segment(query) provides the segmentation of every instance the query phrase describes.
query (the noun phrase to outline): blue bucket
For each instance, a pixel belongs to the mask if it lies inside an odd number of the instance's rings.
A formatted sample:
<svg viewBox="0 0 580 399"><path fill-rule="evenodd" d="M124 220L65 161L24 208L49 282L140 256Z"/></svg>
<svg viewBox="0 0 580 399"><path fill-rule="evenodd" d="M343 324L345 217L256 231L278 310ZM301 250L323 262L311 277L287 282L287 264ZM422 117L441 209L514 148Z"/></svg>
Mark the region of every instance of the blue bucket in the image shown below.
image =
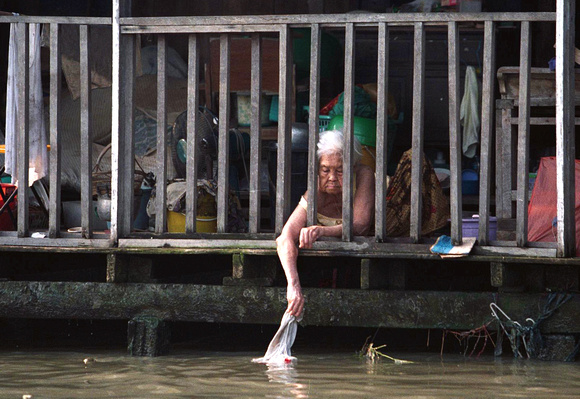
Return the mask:
<svg viewBox="0 0 580 399"><path fill-rule="evenodd" d="M462 172L462 195L477 195L479 192L479 178L478 174L475 170L469 169L464 169Z"/></svg>

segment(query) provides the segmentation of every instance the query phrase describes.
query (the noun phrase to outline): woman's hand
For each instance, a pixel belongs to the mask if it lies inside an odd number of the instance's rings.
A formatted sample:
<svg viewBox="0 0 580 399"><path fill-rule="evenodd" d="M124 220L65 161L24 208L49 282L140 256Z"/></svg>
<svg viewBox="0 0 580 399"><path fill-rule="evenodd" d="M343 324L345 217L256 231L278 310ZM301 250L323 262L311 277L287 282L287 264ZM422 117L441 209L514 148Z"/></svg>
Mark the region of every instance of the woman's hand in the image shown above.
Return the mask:
<svg viewBox="0 0 580 399"><path fill-rule="evenodd" d="M304 305L304 297L303 297L300 284L294 285L289 284L287 290L287 297L288 303L287 312L291 315L295 316L296 318L300 317L303 311Z"/></svg>
<svg viewBox="0 0 580 399"><path fill-rule="evenodd" d="M299 237L299 248L306 249L312 248L313 243L322 235L322 226L312 225L314 226L309 226L301 229Z"/></svg>

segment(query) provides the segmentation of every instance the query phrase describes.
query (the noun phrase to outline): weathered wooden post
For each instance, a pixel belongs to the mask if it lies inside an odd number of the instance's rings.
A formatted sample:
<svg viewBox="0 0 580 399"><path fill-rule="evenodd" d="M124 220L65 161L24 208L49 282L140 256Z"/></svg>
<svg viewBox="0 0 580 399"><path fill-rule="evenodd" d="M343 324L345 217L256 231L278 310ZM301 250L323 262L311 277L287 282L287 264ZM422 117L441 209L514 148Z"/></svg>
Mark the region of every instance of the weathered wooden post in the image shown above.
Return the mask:
<svg viewBox="0 0 580 399"><path fill-rule="evenodd" d="M565 257L573 256L575 252L575 164L575 77L574 69L575 39L575 0L558 0L556 6L556 144L557 166L557 230L558 256Z"/></svg>
<svg viewBox="0 0 580 399"><path fill-rule="evenodd" d="M129 321L128 326L128 353L133 356L158 356L166 354L168 352L170 340L170 332L166 322L155 317L149 316L139 316Z"/></svg>
<svg viewBox="0 0 580 399"><path fill-rule="evenodd" d="M276 275L277 261L274 257L254 256L241 253L232 255L232 277L226 277L222 280L224 285L233 286L272 286Z"/></svg>

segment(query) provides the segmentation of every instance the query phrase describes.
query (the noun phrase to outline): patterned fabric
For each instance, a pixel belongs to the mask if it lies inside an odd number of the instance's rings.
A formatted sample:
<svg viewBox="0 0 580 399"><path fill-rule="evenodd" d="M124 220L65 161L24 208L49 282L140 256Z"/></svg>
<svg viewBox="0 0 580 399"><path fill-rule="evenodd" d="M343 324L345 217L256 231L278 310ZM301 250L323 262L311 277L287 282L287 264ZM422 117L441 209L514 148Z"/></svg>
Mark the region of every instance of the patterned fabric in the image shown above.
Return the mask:
<svg viewBox="0 0 580 399"><path fill-rule="evenodd" d="M411 192L411 160L412 150L410 149L403 154L387 191L387 205L386 216L387 224L386 228L388 236L402 236L410 234ZM447 225L450 216L449 201L443 193L438 179L427 157L423 157L422 180L422 234L426 235Z"/></svg>

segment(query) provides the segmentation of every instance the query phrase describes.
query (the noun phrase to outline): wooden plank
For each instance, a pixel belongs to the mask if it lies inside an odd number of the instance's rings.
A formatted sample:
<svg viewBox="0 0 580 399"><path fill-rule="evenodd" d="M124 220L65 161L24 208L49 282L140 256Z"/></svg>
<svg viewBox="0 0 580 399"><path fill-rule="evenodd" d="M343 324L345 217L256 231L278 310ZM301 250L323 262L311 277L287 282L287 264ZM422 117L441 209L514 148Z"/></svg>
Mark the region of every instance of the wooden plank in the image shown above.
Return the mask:
<svg viewBox="0 0 580 399"><path fill-rule="evenodd" d="M495 173L500 176L501 182L497 188L499 195L496 199L496 216L502 218L512 218L512 201L511 197L512 185L512 132L513 128L509 121L512 117L513 111L513 107L504 109L501 109L501 117L500 127L497 133L497 137L498 147L496 153L498 157L498 166ZM498 212L498 205L500 205L500 212Z"/></svg>
<svg viewBox="0 0 580 399"><path fill-rule="evenodd" d="M201 122L198 119L199 95L199 69L200 59L198 38L194 33L188 36L188 75L187 128L186 187L188 188L186 192L186 214L185 229L187 233L195 233L196 229L197 205L197 190L198 164L199 160L197 156L198 150L197 124Z"/></svg>
<svg viewBox="0 0 580 399"><path fill-rule="evenodd" d="M217 204L217 232L222 233L226 232L227 228L229 184L229 135L230 113L230 45L231 40L229 34L220 34L220 60L219 101L219 119L218 162L218 191L216 200Z"/></svg>
<svg viewBox="0 0 580 399"><path fill-rule="evenodd" d="M198 25L176 26L157 25L143 26L125 26L122 30L123 34L155 34L166 33L170 34L197 33L241 33L245 34L261 32L263 33L274 32L279 32L282 26L278 24L273 25L239 24L232 25Z"/></svg>
<svg viewBox="0 0 580 399"><path fill-rule="evenodd" d="M134 151L134 122L135 118L134 107L135 88L136 64L136 51L137 41L135 37L125 35L121 39L121 52L122 56L121 61L122 65L121 72L121 96L122 100L121 107L122 122L120 128L121 135L119 139L121 144L119 154L119 164L121 167L119 175L120 208L122 212L118 217L118 229L120 236L125 236L129 234L132 228L133 223L134 193L134 176L135 172Z"/></svg>
<svg viewBox="0 0 580 399"><path fill-rule="evenodd" d="M81 189L81 222L82 236L85 238L92 238L92 233L91 220L94 213L92 195L92 132L90 124L91 114L91 81L90 46L89 38L90 30L89 26L85 25L79 26L80 62L80 129Z"/></svg>
<svg viewBox="0 0 580 399"><path fill-rule="evenodd" d="M389 134L395 134L392 132L388 132L388 124L387 105L388 101L389 49L389 29L386 23L379 23L378 30L377 91L377 121L376 144L376 176L375 199L375 238L377 242L382 242L386 237L386 203L387 189L386 185L388 160L387 155L387 146Z"/></svg>
<svg viewBox="0 0 580 399"><path fill-rule="evenodd" d="M168 136L167 131L167 124L166 103L167 99L166 86L167 79L166 72L166 63L167 59L166 52L166 36L162 34L157 36L157 141L156 145L157 151L156 196L156 202L155 207L156 211L155 224L155 232L159 234L165 232L167 228L166 205L167 169L167 155L166 148Z"/></svg>
<svg viewBox="0 0 580 399"><path fill-rule="evenodd" d="M123 131L126 122L125 99L127 89L125 75L128 71L126 69L126 55L127 47L125 38L121 36L120 18L130 15L131 5L131 0L113 0L112 9L112 103L111 148L111 241L115 244L119 238L127 233L126 228L123 224L123 214L129 211L124 207L126 199L123 187L124 174L127 173L125 161L126 155L126 135Z"/></svg>
<svg viewBox="0 0 580 399"><path fill-rule="evenodd" d="M278 132L277 167L275 233L280 234L290 212L291 164L291 96L290 92L292 85L292 80L291 35L287 25L280 31L279 50L279 99Z"/></svg>
<svg viewBox="0 0 580 399"><path fill-rule="evenodd" d="M371 23L376 24L380 22L409 24L417 22L446 25L449 21L466 22L483 22L488 21L497 22L520 21L556 21L556 12L536 12L492 13L482 12L480 13L378 13L373 14L365 13L354 13L287 15L255 15L233 16L217 16L179 17L175 16L167 17L156 17L122 18L121 23L127 26L160 26L217 25L270 25L274 24L287 25L291 27L308 26L314 23L324 25L343 26L347 23Z"/></svg>
<svg viewBox="0 0 580 399"><path fill-rule="evenodd" d="M311 29L310 68L309 112L309 121L308 162L308 174L307 189L308 193L317 193L318 189L318 171L319 163L317 153L317 144L319 140L319 119L320 97L320 59L321 37L321 30L319 24L312 24ZM317 195L309 195L307 209L307 225L317 225Z"/></svg>
<svg viewBox="0 0 580 399"><path fill-rule="evenodd" d="M453 241L457 243L462 243L462 196L461 175L462 145L460 121L460 94L459 37L459 33L456 22L450 22L448 28L448 67L449 109L449 123L450 165L451 170L450 185L451 228L451 236Z"/></svg>
<svg viewBox="0 0 580 399"><path fill-rule="evenodd" d="M108 17L77 17L55 16L38 16L22 15L16 16L0 15L0 23L28 23L51 24L63 24L80 25L84 24L91 25L112 25L112 19Z"/></svg>
<svg viewBox="0 0 580 399"><path fill-rule="evenodd" d="M77 250L84 249L91 253L96 252L103 248L111 248L111 242L106 235L102 238L94 238L89 239L64 237L67 233L61 233L61 237L53 238L35 238L27 237L5 236L0 236L0 245L5 246L10 246L19 247L21 252L37 252L41 246L47 251L54 252L73 252ZM77 233L76 237L79 237Z"/></svg>
<svg viewBox="0 0 580 399"><path fill-rule="evenodd" d="M425 39L424 24L417 21L414 25L414 51L413 94L412 117L412 160L411 183L411 202L410 225L410 237L415 242L419 242L421 234L422 197L421 199L423 154L424 132L424 92L425 70Z"/></svg>
<svg viewBox="0 0 580 399"><path fill-rule="evenodd" d="M61 59L59 34L60 30L58 24L50 24L50 108L49 133L51 150L49 153L49 227L48 234L50 238L57 238L60 232L61 216L61 152L59 135L60 127L59 121L60 107L61 69Z"/></svg>
<svg viewBox="0 0 580 399"><path fill-rule="evenodd" d="M262 240L218 239L207 240L201 239L174 239L154 238L150 239L132 238L119 240L119 248L133 249L140 248L167 248L176 249L180 248L199 249L206 249L214 252L217 250L231 249L235 253L245 249L259 250L260 249L271 249L274 256L276 249L276 243L274 239Z"/></svg>
<svg viewBox="0 0 580 399"><path fill-rule="evenodd" d="M355 72L355 33L354 24L350 23L345 26L345 67L344 90L344 124L343 129L344 139L343 162L343 182L342 205L342 241L351 241L353 236L353 186L354 174L353 170L354 148L354 94Z"/></svg>
<svg viewBox="0 0 580 399"><path fill-rule="evenodd" d="M574 256L576 247L575 226L575 128L573 122L575 111L575 96L574 89L575 85L574 62L575 34L575 0L559 0L556 5L557 18L556 27L556 143L557 169L557 221L558 255L562 257Z"/></svg>
<svg viewBox="0 0 580 399"><path fill-rule="evenodd" d="M29 204L27 192L29 185L29 107L30 103L29 78L29 25L24 23L19 23L16 27L18 41L17 45L18 49L17 62L18 67L17 74L17 82L16 86L18 91L17 100L17 125L18 127L16 141L17 145L16 154L16 174L18 185L23 192L20 192L17 199L17 229L19 237L26 237L29 233L29 222L28 218L29 212Z"/></svg>
<svg viewBox="0 0 580 399"><path fill-rule="evenodd" d="M554 126L556 125L556 118L554 117L530 117L530 125ZM512 125L516 125L519 123L519 119L516 117L512 117L511 119L511 123ZM574 120L574 124L576 125L580 125L580 117L575 117Z"/></svg>
<svg viewBox="0 0 580 399"><path fill-rule="evenodd" d="M530 95L531 42L531 36L530 23L526 21L521 23L520 48L520 65L518 119L518 143L517 148L518 152L517 163L517 194L516 217L517 221L516 230L516 239L518 246L522 247L526 246L528 239L528 215L527 211L528 205L529 177L528 179L529 152L530 104L529 105Z"/></svg>
<svg viewBox="0 0 580 399"><path fill-rule="evenodd" d="M261 139L261 101L262 97L261 80L262 71L261 66L262 51L261 50L261 37L259 33L252 33L251 64L251 111L250 142L250 174L249 189L250 193L249 206L249 229L250 233L258 233L260 225L260 198L261 194L260 181Z"/></svg>
<svg viewBox="0 0 580 399"><path fill-rule="evenodd" d="M493 103L495 79L495 29L493 21L486 21L484 29L484 52L482 82L482 103L480 165L479 224L478 238L480 245L486 245L489 240L490 192L491 178L490 174L492 153L491 154L494 122L493 114L494 110Z"/></svg>
<svg viewBox="0 0 580 399"><path fill-rule="evenodd" d="M113 0L112 5L112 88L111 110L112 112L111 137L111 230L111 240L116 243L119 237L118 230L118 223L120 198L118 185L120 172L119 168L120 130L121 116L120 112L121 90L121 55L120 51L121 47L121 33L120 29L121 5L122 0Z"/></svg>

